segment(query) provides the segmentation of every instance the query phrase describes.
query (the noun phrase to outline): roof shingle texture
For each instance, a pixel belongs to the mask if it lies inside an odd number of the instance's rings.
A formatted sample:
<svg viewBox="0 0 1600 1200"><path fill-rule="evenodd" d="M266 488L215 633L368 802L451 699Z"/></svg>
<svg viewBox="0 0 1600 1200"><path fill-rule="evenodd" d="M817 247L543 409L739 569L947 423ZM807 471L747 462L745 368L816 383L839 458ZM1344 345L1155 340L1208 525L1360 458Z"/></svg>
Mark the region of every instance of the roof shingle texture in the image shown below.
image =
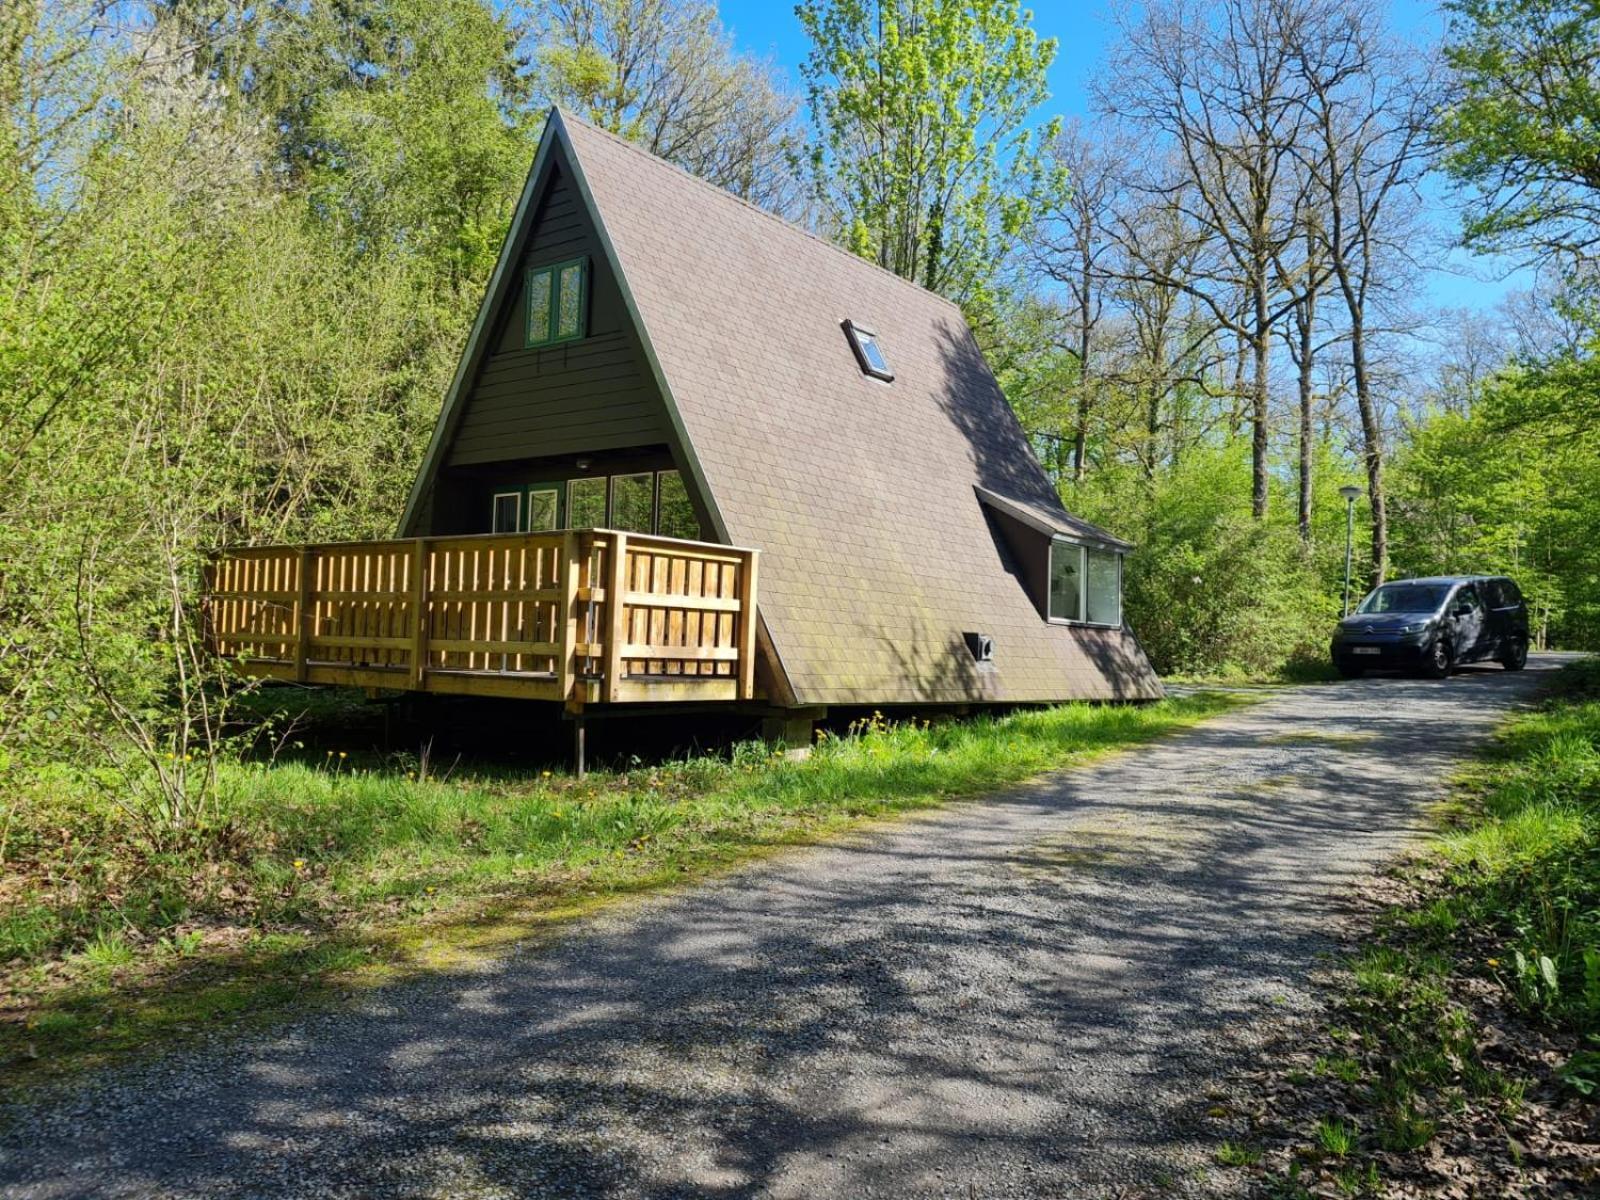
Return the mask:
<svg viewBox="0 0 1600 1200"><path fill-rule="evenodd" d="M974 490L980 486L1071 524L956 306L563 113L571 143L731 542L762 550L758 605L799 704L864 704L1148 697L1159 694L1159 683L1131 633L1047 624L1015 574ZM847 318L875 331L896 377L891 383L861 372L841 324ZM962 632L990 633L996 644L993 664L974 664Z"/></svg>

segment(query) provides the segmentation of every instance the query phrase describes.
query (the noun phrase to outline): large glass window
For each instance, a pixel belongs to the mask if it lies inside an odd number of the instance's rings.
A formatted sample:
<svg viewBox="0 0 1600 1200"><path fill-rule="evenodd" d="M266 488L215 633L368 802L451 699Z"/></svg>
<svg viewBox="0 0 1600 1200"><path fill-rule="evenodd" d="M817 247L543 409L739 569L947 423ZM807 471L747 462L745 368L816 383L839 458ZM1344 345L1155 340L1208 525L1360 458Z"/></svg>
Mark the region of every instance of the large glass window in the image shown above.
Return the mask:
<svg viewBox="0 0 1600 1200"><path fill-rule="evenodd" d="M1086 583L1086 619L1089 623L1116 626L1121 625L1120 602L1120 555L1114 551L1088 547L1086 551L1087 562Z"/></svg>
<svg viewBox="0 0 1600 1200"><path fill-rule="evenodd" d="M528 521L527 528L529 532L542 532L560 528L559 512L560 490L559 486L532 488L528 493Z"/></svg>
<svg viewBox="0 0 1600 1200"><path fill-rule="evenodd" d="M695 540L701 537L700 527L680 472L673 470L658 473L659 486L657 531L662 536Z"/></svg>
<svg viewBox="0 0 1600 1200"><path fill-rule="evenodd" d="M521 492L511 492L509 493L497 493L493 498L491 531L495 533L519 532L520 528L520 516Z"/></svg>
<svg viewBox="0 0 1600 1200"><path fill-rule="evenodd" d="M703 535L680 471L636 472L533 484L524 489L493 493L490 509L490 529L494 532L545 532L554 530L605 527L640 533L695 540Z"/></svg>
<svg viewBox="0 0 1600 1200"><path fill-rule="evenodd" d="M527 313L525 345L532 347L581 338L586 333L587 287L587 261L581 259L530 270L526 275Z"/></svg>
<svg viewBox="0 0 1600 1200"><path fill-rule="evenodd" d="M605 477L594 477L568 481L568 516L567 527L575 529L606 527L607 481Z"/></svg>
<svg viewBox="0 0 1600 1200"><path fill-rule="evenodd" d="M1082 599L1083 547L1062 541L1053 541L1050 548L1049 565L1049 593L1048 614L1051 620L1082 621Z"/></svg>
<svg viewBox="0 0 1600 1200"><path fill-rule="evenodd" d="M651 472L614 476L611 480L612 493L610 527L621 530L642 533L652 533L653 527L654 476Z"/></svg>

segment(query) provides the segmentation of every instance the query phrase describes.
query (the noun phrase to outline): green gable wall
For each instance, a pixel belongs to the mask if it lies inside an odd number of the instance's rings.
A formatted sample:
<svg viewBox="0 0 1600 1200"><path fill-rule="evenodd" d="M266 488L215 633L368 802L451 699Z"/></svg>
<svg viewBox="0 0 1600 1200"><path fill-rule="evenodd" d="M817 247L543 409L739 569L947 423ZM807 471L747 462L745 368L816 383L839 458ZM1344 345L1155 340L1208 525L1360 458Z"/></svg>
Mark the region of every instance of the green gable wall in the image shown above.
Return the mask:
<svg viewBox="0 0 1600 1200"><path fill-rule="evenodd" d="M669 440L665 411L632 330L616 280L611 275L596 234L562 165L557 161L536 209L528 245L513 276L514 285L490 332L490 350L464 398L463 410L445 459L446 468L656 445ZM529 268L586 256L590 272L589 335L580 340L534 349L524 348L525 274Z"/></svg>

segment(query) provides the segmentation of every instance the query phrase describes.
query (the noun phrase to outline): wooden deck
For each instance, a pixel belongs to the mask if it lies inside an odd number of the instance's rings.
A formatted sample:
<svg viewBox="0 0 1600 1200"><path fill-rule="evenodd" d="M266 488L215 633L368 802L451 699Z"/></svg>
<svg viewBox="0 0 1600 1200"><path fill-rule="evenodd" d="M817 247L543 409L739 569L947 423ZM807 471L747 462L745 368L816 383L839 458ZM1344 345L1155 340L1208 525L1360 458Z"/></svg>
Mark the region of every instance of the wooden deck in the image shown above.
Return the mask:
<svg viewBox="0 0 1600 1200"><path fill-rule="evenodd" d="M209 646L247 675L311 683L565 701L573 704L745 700L754 696L757 551L608 530L577 531L224 549L205 568L204 608Z"/></svg>

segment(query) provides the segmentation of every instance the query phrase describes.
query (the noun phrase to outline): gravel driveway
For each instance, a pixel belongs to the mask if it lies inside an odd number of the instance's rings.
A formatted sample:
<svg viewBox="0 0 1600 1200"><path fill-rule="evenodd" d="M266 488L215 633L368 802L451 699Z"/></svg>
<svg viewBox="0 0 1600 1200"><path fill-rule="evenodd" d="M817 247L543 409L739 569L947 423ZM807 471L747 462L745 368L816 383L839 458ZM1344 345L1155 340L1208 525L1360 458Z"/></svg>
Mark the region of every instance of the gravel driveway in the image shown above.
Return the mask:
<svg viewBox="0 0 1600 1200"><path fill-rule="evenodd" d="M1450 768L1535 688L1556 660L1541 655L1520 675L1486 667L1443 682L1385 679L1273 691L1260 705L1092 766L778 859L680 895L642 901L576 927L553 946L513 953L476 971L406 983L294 1025L211 1043L0 1114L0 1194L10 1197L126 1196L313 1197L1097 1197L1181 1192L1214 1146L1203 1129L1206 1083L1238 1060L1273 1017L1311 1005L1305 974L1323 950L1342 895L1421 832Z"/></svg>

